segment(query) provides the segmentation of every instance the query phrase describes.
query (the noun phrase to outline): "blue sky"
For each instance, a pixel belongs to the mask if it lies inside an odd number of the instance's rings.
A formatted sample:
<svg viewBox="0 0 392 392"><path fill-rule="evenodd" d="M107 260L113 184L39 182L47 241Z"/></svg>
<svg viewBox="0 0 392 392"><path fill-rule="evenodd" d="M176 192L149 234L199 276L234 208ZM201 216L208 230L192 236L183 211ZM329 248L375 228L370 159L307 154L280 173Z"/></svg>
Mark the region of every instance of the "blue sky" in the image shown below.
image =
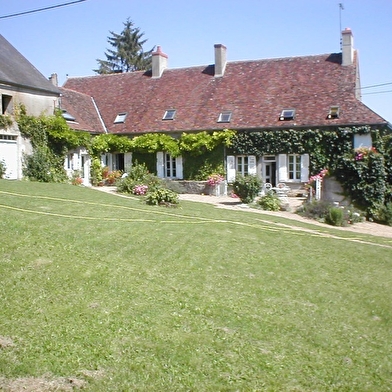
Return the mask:
<svg viewBox="0 0 392 392"><path fill-rule="evenodd" d="M59 77L60 86L64 83L67 77L94 75L93 69L97 67L96 59L105 59L104 54L108 47L107 39L110 30L120 34L128 16L144 33L147 40L145 51L158 44L169 57L168 66L172 68L212 64L214 60L214 44L221 43L227 46L227 55L229 61L322 54L340 51L340 28L350 27L353 31L355 48L359 50L360 71L364 103L392 124L392 0L228 0L90 0L45 11L9 18L1 18L7 15L70 2L71 0L14 0L1 3L0 12L0 33L46 77L55 72ZM343 4L344 9L340 11L339 3Z"/></svg>

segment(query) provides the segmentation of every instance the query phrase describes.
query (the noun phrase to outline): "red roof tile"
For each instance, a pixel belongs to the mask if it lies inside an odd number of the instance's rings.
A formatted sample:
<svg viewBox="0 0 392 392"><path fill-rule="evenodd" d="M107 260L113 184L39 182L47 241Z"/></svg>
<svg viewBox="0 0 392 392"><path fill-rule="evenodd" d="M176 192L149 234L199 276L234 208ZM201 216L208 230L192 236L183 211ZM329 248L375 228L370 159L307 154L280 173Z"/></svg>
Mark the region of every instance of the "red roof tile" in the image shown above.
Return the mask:
<svg viewBox="0 0 392 392"><path fill-rule="evenodd" d="M82 130L94 133L105 133L106 131L100 118L92 96L67 89L61 88L61 109L66 110L69 114L75 118L75 122L67 122L70 127L75 130Z"/></svg>
<svg viewBox="0 0 392 392"><path fill-rule="evenodd" d="M358 100L356 96L357 65L341 66L341 54L327 54L322 55L249 61L228 62L223 77L214 78L214 66L182 68L165 70L161 78L153 79L150 72L140 72L94 76L68 79L63 87L89 95L95 100L103 120L109 132L127 134L145 132L190 131L211 130L227 128L234 129L261 129L303 127L366 125L386 124L387 122ZM281 110L289 108L296 109L295 120L279 121ZM232 111L231 123L217 123L219 113L227 110ZM330 107L336 105L340 107L339 119L327 119ZM167 109L176 109L175 120L161 120ZM128 113L125 123L113 124L115 117L124 112ZM68 103L68 96L64 95L64 102ZM74 101L70 105L79 104Z"/></svg>

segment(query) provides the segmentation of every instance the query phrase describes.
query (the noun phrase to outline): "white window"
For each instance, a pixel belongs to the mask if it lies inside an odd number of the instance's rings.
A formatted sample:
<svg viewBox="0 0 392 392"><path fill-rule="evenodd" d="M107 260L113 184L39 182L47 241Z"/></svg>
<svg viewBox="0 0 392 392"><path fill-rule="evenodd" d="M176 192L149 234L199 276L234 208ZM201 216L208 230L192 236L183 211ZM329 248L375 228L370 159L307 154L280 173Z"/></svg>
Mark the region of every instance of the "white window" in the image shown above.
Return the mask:
<svg viewBox="0 0 392 392"><path fill-rule="evenodd" d="M295 116L295 109L283 109L279 118L280 122L281 121L293 120Z"/></svg>
<svg viewBox="0 0 392 392"><path fill-rule="evenodd" d="M231 120L232 112L230 111L224 111L220 113L218 120L218 122L225 123L229 123Z"/></svg>
<svg viewBox="0 0 392 392"><path fill-rule="evenodd" d="M181 156L177 157L172 157L169 153L163 152L157 152L157 174L159 178L183 179L183 171L182 158Z"/></svg>
<svg viewBox="0 0 392 392"><path fill-rule="evenodd" d="M174 109L168 109L170 110L166 110L164 115L162 119L165 120L174 120L176 112L176 110Z"/></svg>
<svg viewBox="0 0 392 392"><path fill-rule="evenodd" d="M115 125L117 123L124 123L127 116L127 113L119 113L116 117L114 121Z"/></svg>
<svg viewBox="0 0 392 392"><path fill-rule="evenodd" d="M238 156L227 156L226 164L227 178L227 182L234 182L236 175L240 175L244 176L249 175L256 175L257 171L256 156L251 155L249 156L242 155Z"/></svg>
<svg viewBox="0 0 392 392"><path fill-rule="evenodd" d="M244 176L248 175L249 162L248 161L248 156L237 156L236 159L236 168L237 174Z"/></svg>
<svg viewBox="0 0 392 392"><path fill-rule="evenodd" d="M168 178L176 178L177 171L176 168L176 159L169 154L166 153L165 156L165 177Z"/></svg>
<svg viewBox="0 0 392 392"><path fill-rule="evenodd" d="M301 155L290 154L289 156L288 154L288 179L291 180L296 181L300 181L301 179Z"/></svg>

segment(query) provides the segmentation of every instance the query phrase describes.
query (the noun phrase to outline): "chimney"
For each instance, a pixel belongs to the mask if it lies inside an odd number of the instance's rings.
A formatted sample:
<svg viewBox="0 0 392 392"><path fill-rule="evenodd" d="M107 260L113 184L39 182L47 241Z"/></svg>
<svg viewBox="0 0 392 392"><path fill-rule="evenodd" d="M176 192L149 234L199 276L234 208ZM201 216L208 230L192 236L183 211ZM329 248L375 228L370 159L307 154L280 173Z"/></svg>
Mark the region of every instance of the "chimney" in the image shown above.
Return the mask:
<svg viewBox="0 0 392 392"><path fill-rule="evenodd" d="M168 57L166 54L161 51L161 47L157 45L157 49L156 51L152 53L152 78L159 78L162 76L163 72L167 67L167 63Z"/></svg>
<svg viewBox="0 0 392 392"><path fill-rule="evenodd" d="M58 77L56 73L54 73L49 77L49 81L51 81L54 86L58 87Z"/></svg>
<svg viewBox="0 0 392 392"><path fill-rule="evenodd" d="M346 29L342 31L342 64L343 66L352 65L354 60L353 36L352 32L350 28L346 28Z"/></svg>
<svg viewBox="0 0 392 392"><path fill-rule="evenodd" d="M225 70L227 61L226 58L226 52L227 48L224 45L220 44L216 44L214 45L215 51L215 72L214 76L217 77L223 77Z"/></svg>

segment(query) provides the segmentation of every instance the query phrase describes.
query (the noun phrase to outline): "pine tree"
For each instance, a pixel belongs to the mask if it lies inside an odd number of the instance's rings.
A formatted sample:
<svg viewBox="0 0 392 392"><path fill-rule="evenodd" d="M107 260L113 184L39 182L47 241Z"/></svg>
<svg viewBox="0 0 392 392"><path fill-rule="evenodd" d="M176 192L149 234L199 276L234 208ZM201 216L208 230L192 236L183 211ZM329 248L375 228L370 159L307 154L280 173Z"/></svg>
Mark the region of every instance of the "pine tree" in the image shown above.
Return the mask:
<svg viewBox="0 0 392 392"><path fill-rule="evenodd" d="M93 71L99 74L104 74L128 72L132 72L140 70L146 70L151 68L151 58L154 48L146 52L143 51L143 46L147 41L147 39L142 39L144 33L134 26L133 22L128 18L124 25L123 31L119 34L110 31L111 36L108 37L108 43L115 49L108 49L105 54L106 60L97 59L99 66L99 68Z"/></svg>

